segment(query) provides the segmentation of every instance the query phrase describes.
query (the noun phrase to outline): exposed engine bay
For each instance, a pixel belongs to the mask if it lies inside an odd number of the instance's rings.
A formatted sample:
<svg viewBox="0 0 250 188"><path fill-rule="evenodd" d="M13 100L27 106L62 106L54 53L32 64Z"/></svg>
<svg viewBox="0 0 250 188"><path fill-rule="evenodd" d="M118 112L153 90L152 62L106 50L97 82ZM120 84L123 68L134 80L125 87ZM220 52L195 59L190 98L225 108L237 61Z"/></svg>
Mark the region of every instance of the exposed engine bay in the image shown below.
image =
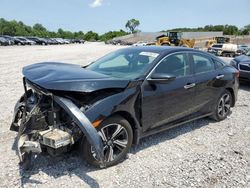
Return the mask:
<svg viewBox="0 0 250 188"><path fill-rule="evenodd" d="M102 152L102 144L96 131L84 114L85 107L78 108L68 99L56 96L51 93L46 93L30 83L28 90L26 82L24 78L24 85L25 93L17 103L15 107L13 122L10 129L18 132L17 138L18 154L21 162L29 166L30 160L30 156L33 154L37 154L42 152L46 152L53 156L61 154L70 150L71 147L85 135L89 141L94 147L95 145L100 154ZM100 155L100 162L102 160Z"/></svg>

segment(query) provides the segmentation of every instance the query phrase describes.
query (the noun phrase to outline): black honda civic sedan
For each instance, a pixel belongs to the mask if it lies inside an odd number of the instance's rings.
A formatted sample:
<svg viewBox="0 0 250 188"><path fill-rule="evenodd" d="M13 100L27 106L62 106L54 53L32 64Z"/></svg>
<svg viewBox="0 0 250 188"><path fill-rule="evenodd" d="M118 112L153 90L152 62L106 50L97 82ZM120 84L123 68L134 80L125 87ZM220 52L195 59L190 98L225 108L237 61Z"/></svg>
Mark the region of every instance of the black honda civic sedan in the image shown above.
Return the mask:
<svg viewBox="0 0 250 188"><path fill-rule="evenodd" d="M78 65L48 62L30 65L23 68L23 81L25 93L16 104L14 111L14 117L10 129L18 132L17 138L18 142L18 153L22 164L27 167L33 156L45 151L53 156L69 151L73 145L78 144L82 155L89 163L102 167L115 165L124 158L132 145L138 143L140 138L201 118L209 116L218 121L224 120L230 114L230 108L234 106L237 99L239 72L233 67L225 64L222 60L208 53L192 49L177 47L166 47L147 46L143 47L130 47L113 52L84 67Z"/></svg>

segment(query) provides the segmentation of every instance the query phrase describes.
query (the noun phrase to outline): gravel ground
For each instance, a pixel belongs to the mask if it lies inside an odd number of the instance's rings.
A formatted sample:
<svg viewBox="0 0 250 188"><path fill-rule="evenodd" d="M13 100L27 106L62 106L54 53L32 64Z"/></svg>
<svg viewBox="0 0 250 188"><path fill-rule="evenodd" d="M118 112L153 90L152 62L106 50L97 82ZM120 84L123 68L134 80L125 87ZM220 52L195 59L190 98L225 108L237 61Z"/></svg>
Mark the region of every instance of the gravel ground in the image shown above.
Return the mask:
<svg viewBox="0 0 250 188"><path fill-rule="evenodd" d="M46 156L40 156L36 158L33 168L29 171L25 172L19 169L18 162L18 158L12 149L14 137L17 135L13 132L9 131L9 127L12 116L13 108L15 103L23 92L22 81L21 68L26 65L43 61L60 61L81 64L85 64L94 60L102 55L121 47L105 45L101 43L87 43L82 45L48 46L0 47L0 97L1 101L0 110L0 153L1 157L0 166L0 187L103 187L220 187L250 187L250 84L245 84L240 87L238 101L229 118L221 122L215 122L209 119L202 119L168 131L142 139L139 145L133 147L128 155L127 160L116 166L101 170L89 166L78 158L77 152L73 152L60 157L54 158Z"/></svg>

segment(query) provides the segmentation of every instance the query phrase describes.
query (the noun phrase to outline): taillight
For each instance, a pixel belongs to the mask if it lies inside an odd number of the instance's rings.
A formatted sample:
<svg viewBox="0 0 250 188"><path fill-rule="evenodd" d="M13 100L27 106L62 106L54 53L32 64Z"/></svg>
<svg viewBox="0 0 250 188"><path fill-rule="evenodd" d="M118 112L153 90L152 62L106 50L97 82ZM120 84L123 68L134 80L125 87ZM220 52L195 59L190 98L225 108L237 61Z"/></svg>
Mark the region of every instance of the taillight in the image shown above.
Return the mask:
<svg viewBox="0 0 250 188"><path fill-rule="evenodd" d="M236 77L239 78L240 74L239 70L236 70Z"/></svg>

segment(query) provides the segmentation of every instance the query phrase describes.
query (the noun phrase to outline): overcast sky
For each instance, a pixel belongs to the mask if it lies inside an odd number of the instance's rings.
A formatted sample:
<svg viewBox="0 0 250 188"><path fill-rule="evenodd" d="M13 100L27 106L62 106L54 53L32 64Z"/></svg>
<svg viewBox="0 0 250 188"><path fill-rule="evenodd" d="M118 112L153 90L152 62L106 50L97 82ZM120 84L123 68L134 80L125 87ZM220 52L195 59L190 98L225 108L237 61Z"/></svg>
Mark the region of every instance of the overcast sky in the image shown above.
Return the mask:
<svg viewBox="0 0 250 188"><path fill-rule="evenodd" d="M112 30L125 29L124 25L128 19L135 18L141 22L139 29L147 32L164 30L179 27L193 27L204 26L210 24L214 25L219 24L230 24L242 27L245 25L250 24L250 0L165 0L0 0L0 17L10 20L14 19L23 22L28 25L32 25L36 23L40 23L50 30L57 30L58 28L62 28L66 30L75 31L81 30L85 32L91 30L102 33Z"/></svg>

